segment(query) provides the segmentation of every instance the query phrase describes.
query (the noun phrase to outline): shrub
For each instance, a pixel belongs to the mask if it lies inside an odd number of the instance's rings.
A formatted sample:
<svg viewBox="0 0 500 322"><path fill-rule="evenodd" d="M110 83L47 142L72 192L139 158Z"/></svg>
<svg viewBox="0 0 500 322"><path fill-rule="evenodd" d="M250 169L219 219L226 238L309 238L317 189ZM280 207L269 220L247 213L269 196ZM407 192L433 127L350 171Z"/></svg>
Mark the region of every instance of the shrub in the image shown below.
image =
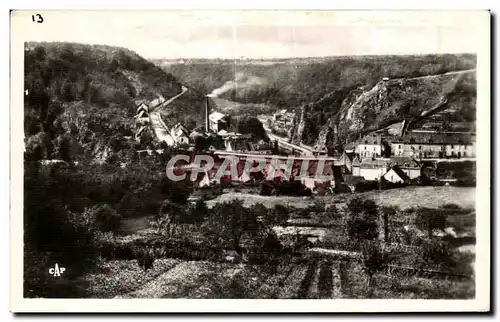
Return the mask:
<svg viewBox="0 0 500 322"><path fill-rule="evenodd" d="M252 245L246 249L246 253L249 263L256 264L267 264L271 266L277 265L277 260L281 253L282 247L279 239L274 230L270 229L263 229L257 233L249 235L252 240L249 244Z"/></svg>
<svg viewBox="0 0 500 322"><path fill-rule="evenodd" d="M446 214L442 210L422 207L416 210L416 216L414 222L415 225L420 229L428 232L428 237L432 238L433 234L433 230L437 229L441 229L441 230L445 228L446 220Z"/></svg>
<svg viewBox="0 0 500 322"><path fill-rule="evenodd" d="M441 208L448 209L453 210L451 209L456 210L460 209L462 208L458 205L453 203L448 203L443 205L442 204Z"/></svg>
<svg viewBox="0 0 500 322"><path fill-rule="evenodd" d="M449 260L450 260L451 254L449 247L447 243L437 239L433 237L433 239L423 242L421 246L421 257L423 264L428 264L426 265L432 264L439 265L448 264Z"/></svg>
<svg viewBox="0 0 500 322"><path fill-rule="evenodd" d="M205 201L201 199L200 199L198 200L197 200L194 206L189 209L188 214L186 220L187 223L201 223L209 214L209 210L207 206Z"/></svg>
<svg viewBox="0 0 500 322"><path fill-rule="evenodd" d="M115 231L119 228L121 221L121 216L112 208L109 205L106 204L102 205L97 205L86 209L82 214L80 218L84 222L91 227L104 232Z"/></svg>
<svg viewBox="0 0 500 322"><path fill-rule="evenodd" d="M374 239L378 237L377 225L378 213L378 207L373 200L363 200L359 198L353 198L348 204L347 232L350 238L370 239Z"/></svg>

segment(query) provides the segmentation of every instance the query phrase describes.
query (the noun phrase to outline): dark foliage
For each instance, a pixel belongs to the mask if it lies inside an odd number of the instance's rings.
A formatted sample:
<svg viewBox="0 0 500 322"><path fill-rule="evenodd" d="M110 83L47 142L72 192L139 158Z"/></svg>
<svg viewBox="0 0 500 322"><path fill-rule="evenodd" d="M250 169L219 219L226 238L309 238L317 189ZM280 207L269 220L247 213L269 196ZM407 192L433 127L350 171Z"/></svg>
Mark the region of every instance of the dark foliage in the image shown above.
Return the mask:
<svg viewBox="0 0 500 322"><path fill-rule="evenodd" d="M446 220L446 211L439 209L435 209L423 207L416 209L416 215L414 223L418 228L428 233L428 237L432 238L433 234L433 230L441 230L445 228Z"/></svg>
<svg viewBox="0 0 500 322"><path fill-rule="evenodd" d="M378 237L378 227L377 223L378 215L378 205L372 200L365 200L358 198L352 198L347 205L348 209L347 231L350 238L353 239L366 239L371 240Z"/></svg>
<svg viewBox="0 0 500 322"><path fill-rule="evenodd" d="M238 120L237 127L237 132L244 134L251 134L254 140L263 140L267 142L270 141L268 137L261 122L255 117L243 117Z"/></svg>

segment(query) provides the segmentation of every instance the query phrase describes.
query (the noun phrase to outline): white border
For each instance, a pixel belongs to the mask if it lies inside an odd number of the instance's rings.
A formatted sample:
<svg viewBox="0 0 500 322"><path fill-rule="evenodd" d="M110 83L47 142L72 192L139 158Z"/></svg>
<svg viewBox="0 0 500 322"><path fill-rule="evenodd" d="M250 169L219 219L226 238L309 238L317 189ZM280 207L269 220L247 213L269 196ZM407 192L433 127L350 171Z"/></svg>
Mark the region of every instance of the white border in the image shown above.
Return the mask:
<svg viewBox="0 0 500 322"><path fill-rule="evenodd" d="M22 299L22 223L23 169L22 164L23 142L23 59L23 43L26 35L22 34L22 25L17 25L13 20L11 26L11 113L10 117L11 137L11 211L10 220L11 252L10 307L13 312L361 312L391 312L424 311L446 312L461 311L484 311L489 309L490 265L490 135L490 24L488 12L484 12L480 19L474 19L468 23L479 24L482 31L477 36L483 46L477 50L478 63L477 68L478 94L477 103L478 119L477 146L478 155L477 162L477 257L476 261L477 273L476 298L472 300L295 300L176 300L171 299L131 300L94 300L88 299L68 300L46 299Z"/></svg>

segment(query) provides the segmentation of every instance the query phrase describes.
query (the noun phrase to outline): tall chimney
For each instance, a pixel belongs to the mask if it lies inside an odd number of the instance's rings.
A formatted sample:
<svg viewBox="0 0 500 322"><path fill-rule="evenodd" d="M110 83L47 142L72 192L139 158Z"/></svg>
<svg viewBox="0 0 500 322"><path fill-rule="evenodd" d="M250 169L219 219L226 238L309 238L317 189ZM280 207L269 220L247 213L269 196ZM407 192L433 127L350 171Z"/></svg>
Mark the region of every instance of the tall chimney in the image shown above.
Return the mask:
<svg viewBox="0 0 500 322"><path fill-rule="evenodd" d="M210 131L209 120L209 98L210 97L206 96L205 107L205 129L207 133Z"/></svg>

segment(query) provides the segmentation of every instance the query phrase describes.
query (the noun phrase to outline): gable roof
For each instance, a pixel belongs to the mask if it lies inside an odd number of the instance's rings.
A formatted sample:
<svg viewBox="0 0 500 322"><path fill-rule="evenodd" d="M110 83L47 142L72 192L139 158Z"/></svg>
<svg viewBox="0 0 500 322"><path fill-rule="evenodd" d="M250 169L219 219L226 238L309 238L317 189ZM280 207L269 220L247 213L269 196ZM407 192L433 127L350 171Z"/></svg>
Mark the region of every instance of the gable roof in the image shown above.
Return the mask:
<svg viewBox="0 0 500 322"><path fill-rule="evenodd" d="M144 102L141 102L137 107L137 113L138 113L142 110L147 112L149 108L148 107Z"/></svg>
<svg viewBox="0 0 500 322"><path fill-rule="evenodd" d="M392 170L393 171L399 176L399 178L403 180L404 181L409 180L409 178L406 174L399 166L395 165L396 166L392 166L390 170L388 172Z"/></svg>
<svg viewBox="0 0 500 322"><path fill-rule="evenodd" d="M352 162L356 156L354 152L344 152L345 156Z"/></svg>
<svg viewBox="0 0 500 322"><path fill-rule="evenodd" d="M209 119L214 122L223 121L223 120L226 116L225 114L218 112L214 112L209 115Z"/></svg>
<svg viewBox="0 0 500 322"><path fill-rule="evenodd" d="M358 156L356 154L352 162L352 166L360 166L361 164L361 162Z"/></svg>

